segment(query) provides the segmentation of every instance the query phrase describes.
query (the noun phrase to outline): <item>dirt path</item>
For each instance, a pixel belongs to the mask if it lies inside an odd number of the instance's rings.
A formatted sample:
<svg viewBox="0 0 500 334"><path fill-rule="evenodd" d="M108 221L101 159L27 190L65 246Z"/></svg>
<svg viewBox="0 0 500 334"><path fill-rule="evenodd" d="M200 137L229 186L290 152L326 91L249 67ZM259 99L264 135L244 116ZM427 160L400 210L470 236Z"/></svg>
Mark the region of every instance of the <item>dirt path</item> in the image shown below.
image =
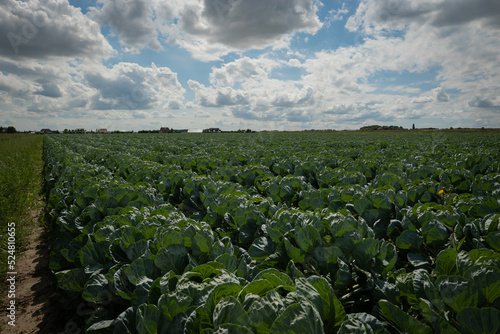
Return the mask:
<svg viewBox="0 0 500 334"><path fill-rule="evenodd" d="M4 324L3 329L3 333L39 333L42 320L44 301L48 301L51 293L51 285L50 272L46 273L48 265L47 256L45 252L41 238L42 232L42 227L36 227L29 239L26 250L23 255L17 256L16 269L17 274L15 287L16 291L15 305L16 309L15 327L8 324Z"/></svg>
<svg viewBox="0 0 500 334"><path fill-rule="evenodd" d="M55 334L64 332L64 317L61 317L60 311L56 303L52 301L53 290L52 285L52 276L49 266L49 257L50 253L48 246L44 237L43 228L39 226L35 226L29 238L27 245L27 249L21 255L17 256L16 269L17 274L15 288L16 288L15 299L16 310L15 319L15 327L8 324L9 319L5 316L2 317L2 333L40 333L47 334L51 333ZM4 311L7 306L1 307Z"/></svg>

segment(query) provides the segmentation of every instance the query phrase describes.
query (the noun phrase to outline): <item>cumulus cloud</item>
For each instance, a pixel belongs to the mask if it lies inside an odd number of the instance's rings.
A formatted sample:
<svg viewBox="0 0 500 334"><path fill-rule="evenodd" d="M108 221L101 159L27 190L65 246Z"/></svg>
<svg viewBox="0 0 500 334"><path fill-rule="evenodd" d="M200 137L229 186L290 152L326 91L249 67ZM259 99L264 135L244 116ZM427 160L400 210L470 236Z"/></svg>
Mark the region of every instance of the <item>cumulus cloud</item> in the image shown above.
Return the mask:
<svg viewBox="0 0 500 334"><path fill-rule="evenodd" d="M270 77L273 69L288 67L288 62L273 60L267 57L255 59L244 57L229 63L225 64L218 68L213 68L210 77L211 85L207 86L193 80L188 81L189 86L195 94L198 105L206 107L230 108L233 116L241 119L266 121L273 120L287 120L295 122L301 120L308 120L312 118L310 111L306 110L316 103L316 95L313 88L302 83L298 84L287 80L279 80ZM243 89L235 88L237 85Z"/></svg>
<svg viewBox="0 0 500 334"><path fill-rule="evenodd" d="M420 96L412 99L411 102L415 104L421 104L435 102L449 102L449 97L446 93L445 89L441 87L439 87L424 93Z"/></svg>
<svg viewBox="0 0 500 334"><path fill-rule="evenodd" d="M180 101L174 100L170 100L168 103L168 109L180 109L182 107L182 103Z"/></svg>
<svg viewBox="0 0 500 334"><path fill-rule="evenodd" d="M62 96L61 90L60 89L57 84L54 83L46 79L41 79L36 82L41 85L41 89L33 93L35 94L42 95L48 97L57 98Z"/></svg>
<svg viewBox="0 0 500 334"><path fill-rule="evenodd" d="M210 77L211 84L226 86L231 86L238 82L247 81L251 79L257 79L267 76L267 72L275 66L278 62L266 59L251 59L248 57L243 57L232 62L225 64L219 68L213 68Z"/></svg>
<svg viewBox="0 0 500 334"><path fill-rule="evenodd" d="M293 32L302 31L313 34L322 26L316 14L317 8L313 0L277 0L273 1L261 0L250 1L234 0L217 1L209 0L204 0L201 10L186 11L182 23L183 27L189 34L203 37L212 42L219 43L239 49L246 49L254 47L260 48L264 45L268 45L285 35Z"/></svg>
<svg viewBox="0 0 500 334"><path fill-rule="evenodd" d="M465 24L470 22L477 21L485 26L498 29L500 28L500 2L493 0L477 0L475 1L460 0L456 1L442 1L438 4L436 12L432 20L432 24L436 26L445 26Z"/></svg>
<svg viewBox="0 0 500 334"><path fill-rule="evenodd" d="M157 50L162 48L162 41L178 45L187 50L196 58L206 61L217 60L223 55L235 50L260 49L281 43L288 46L287 36L299 32L314 34L321 28L322 24L317 15L318 8L315 0L277 0L273 1L259 0L252 1L234 0L178 0L166 2L158 1L136 0L126 1L122 0L100 1L97 6L91 8L89 16L101 24L110 26L119 38L122 44L138 50L145 47Z"/></svg>
<svg viewBox="0 0 500 334"><path fill-rule="evenodd" d="M370 82L371 78L388 71L399 73L404 71L412 73L435 73L435 81L440 87L422 94L418 97L406 98L399 104L415 112L420 116L438 117L449 120L454 117L474 117L474 108L488 108L494 104L494 100L500 93L498 61L498 50L500 46L500 36L498 32L500 17L500 2L492 0L469 1L433 0L416 1L402 0L362 0L355 13L347 21L345 28L362 36L361 42L346 48L359 61L352 66L351 71L358 78L357 82L364 80L369 84L358 85L365 92L369 92L370 87L376 87ZM340 59L337 51L323 56L331 58L330 63L334 63ZM444 88L456 91L452 100ZM384 102L396 108L396 103L383 97ZM360 99L364 100L368 96L360 94Z"/></svg>
<svg viewBox="0 0 500 334"><path fill-rule="evenodd" d="M113 49L101 33L99 25L82 14L80 10L70 5L67 1L45 0L22 1L14 0L3 0L0 15L0 39L0 55L9 57L44 58L57 56L69 58L73 57L94 58L107 57L112 53Z"/></svg>
<svg viewBox="0 0 500 334"><path fill-rule="evenodd" d="M472 107L483 108L488 108L495 107L493 102L489 99L481 96L475 96L468 100L468 106Z"/></svg>
<svg viewBox="0 0 500 334"><path fill-rule="evenodd" d="M358 111L358 106L355 104L337 104L328 109L323 111L324 114L331 115L342 115L359 112Z"/></svg>
<svg viewBox="0 0 500 334"><path fill-rule="evenodd" d="M195 112L194 117L197 118L209 118L212 116L209 113L203 110L199 110Z"/></svg>
<svg viewBox="0 0 500 334"><path fill-rule="evenodd" d="M158 108L181 109L185 90L178 81L176 73L165 67L157 67L153 64L149 67L143 67L137 64L125 63L119 63L109 68L95 63L68 63L55 60L47 61L42 64L30 58L22 62L17 62L4 57L0 57L0 98L6 106L13 109L15 117L48 117L52 115L56 115L61 118L68 118L81 119L90 113L95 117L109 119L113 117L132 118L143 118L150 114L143 112Z"/></svg>
<svg viewBox="0 0 500 334"><path fill-rule="evenodd" d="M158 33L155 27L154 18L154 10L150 1L138 0L131 0L127 1L119 0L112 0L108 1L98 0L99 7L94 7L90 8L89 16L103 26L110 26L120 39L124 45L130 46L137 49L148 47L155 50L160 50L162 47L158 39Z"/></svg>
<svg viewBox="0 0 500 334"><path fill-rule="evenodd" d="M68 115L82 115L91 96L91 89L78 81L78 71L72 66L67 63L56 60L47 60L41 63L33 59L25 59L21 62L17 62L10 58L0 57L0 71L7 73L0 76L0 95L4 94L4 102L13 108L13 112L17 115L24 115L28 112L34 112L40 115L48 116L56 114L62 118Z"/></svg>
<svg viewBox="0 0 500 334"><path fill-rule="evenodd" d="M169 98L181 98L185 91L177 80L177 75L166 67L157 67L153 64L151 68L146 68L134 63L119 63L108 69L102 66L91 67L83 69L83 75L85 82L89 87L94 89L95 93L91 100L91 108L104 110L115 109L150 109L155 107Z"/></svg>
<svg viewBox="0 0 500 334"><path fill-rule="evenodd" d="M461 0L457 1L453 0L426 0L422 1L400 0L363 0L360 4L355 14L349 18L346 27L351 30L357 30L361 28L366 31L380 30L389 28L392 29L401 29L412 24L428 24L435 27L443 27L456 26L473 22L477 22L483 26L487 27L500 28L500 3L495 0L481 0L475 1Z"/></svg>
<svg viewBox="0 0 500 334"><path fill-rule="evenodd" d="M429 103L434 101L434 98L430 96L422 96L412 99L412 103Z"/></svg>
<svg viewBox="0 0 500 334"><path fill-rule="evenodd" d="M446 93L444 89L445 88L439 87L434 90L436 94L436 100L440 102L447 102L449 101L449 97Z"/></svg>

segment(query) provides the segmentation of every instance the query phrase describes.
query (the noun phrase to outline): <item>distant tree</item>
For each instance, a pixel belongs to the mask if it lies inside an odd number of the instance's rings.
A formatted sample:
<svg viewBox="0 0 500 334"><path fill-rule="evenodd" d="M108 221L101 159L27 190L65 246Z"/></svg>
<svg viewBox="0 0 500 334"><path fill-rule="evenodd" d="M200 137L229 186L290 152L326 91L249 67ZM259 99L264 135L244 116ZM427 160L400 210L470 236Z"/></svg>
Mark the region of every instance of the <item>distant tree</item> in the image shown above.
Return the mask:
<svg viewBox="0 0 500 334"><path fill-rule="evenodd" d="M415 124L413 122L412 129L413 130L415 130Z"/></svg>
<svg viewBox="0 0 500 334"><path fill-rule="evenodd" d="M404 130L401 126L397 126L393 125L387 126L371 125L369 126L365 126L360 128L360 131L371 131L388 130Z"/></svg>
<svg viewBox="0 0 500 334"><path fill-rule="evenodd" d="M16 133L17 131L15 127L11 126L10 125L7 129L7 133Z"/></svg>

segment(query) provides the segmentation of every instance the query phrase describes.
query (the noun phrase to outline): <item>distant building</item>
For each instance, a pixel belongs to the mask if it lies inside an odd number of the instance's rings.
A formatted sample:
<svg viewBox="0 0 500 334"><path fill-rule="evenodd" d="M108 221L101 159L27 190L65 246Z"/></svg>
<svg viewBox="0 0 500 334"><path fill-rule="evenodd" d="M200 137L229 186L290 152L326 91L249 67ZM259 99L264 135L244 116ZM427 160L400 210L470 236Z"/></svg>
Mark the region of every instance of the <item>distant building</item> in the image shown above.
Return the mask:
<svg viewBox="0 0 500 334"><path fill-rule="evenodd" d="M161 127L160 129L160 133L170 133L171 131L169 127Z"/></svg>
<svg viewBox="0 0 500 334"><path fill-rule="evenodd" d="M107 129L97 129L96 132L99 133L107 133Z"/></svg>
<svg viewBox="0 0 500 334"><path fill-rule="evenodd" d="M41 129L40 133L43 134L50 134L53 132L49 129Z"/></svg>
<svg viewBox="0 0 500 334"><path fill-rule="evenodd" d="M204 128L203 133L220 133L222 132L220 128L207 128L209 129L205 129Z"/></svg>

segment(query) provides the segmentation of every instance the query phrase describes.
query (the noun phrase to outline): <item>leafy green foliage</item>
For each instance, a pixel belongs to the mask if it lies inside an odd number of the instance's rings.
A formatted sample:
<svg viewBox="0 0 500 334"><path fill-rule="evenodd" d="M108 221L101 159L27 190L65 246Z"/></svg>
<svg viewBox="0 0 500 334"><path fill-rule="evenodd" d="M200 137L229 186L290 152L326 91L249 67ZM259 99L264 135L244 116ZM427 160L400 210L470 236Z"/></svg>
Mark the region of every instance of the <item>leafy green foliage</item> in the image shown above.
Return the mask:
<svg viewBox="0 0 500 334"><path fill-rule="evenodd" d="M412 132L396 138L390 133L338 134L317 135L253 134L244 138L223 134L219 137L168 135L50 136L45 143L50 216L54 227L51 263L61 297L80 298L98 306L88 318L86 332L165 333L393 333L495 333L498 329L500 262L498 235L500 231L500 168L498 151L485 143L498 137L447 136L427 138Z"/></svg>

